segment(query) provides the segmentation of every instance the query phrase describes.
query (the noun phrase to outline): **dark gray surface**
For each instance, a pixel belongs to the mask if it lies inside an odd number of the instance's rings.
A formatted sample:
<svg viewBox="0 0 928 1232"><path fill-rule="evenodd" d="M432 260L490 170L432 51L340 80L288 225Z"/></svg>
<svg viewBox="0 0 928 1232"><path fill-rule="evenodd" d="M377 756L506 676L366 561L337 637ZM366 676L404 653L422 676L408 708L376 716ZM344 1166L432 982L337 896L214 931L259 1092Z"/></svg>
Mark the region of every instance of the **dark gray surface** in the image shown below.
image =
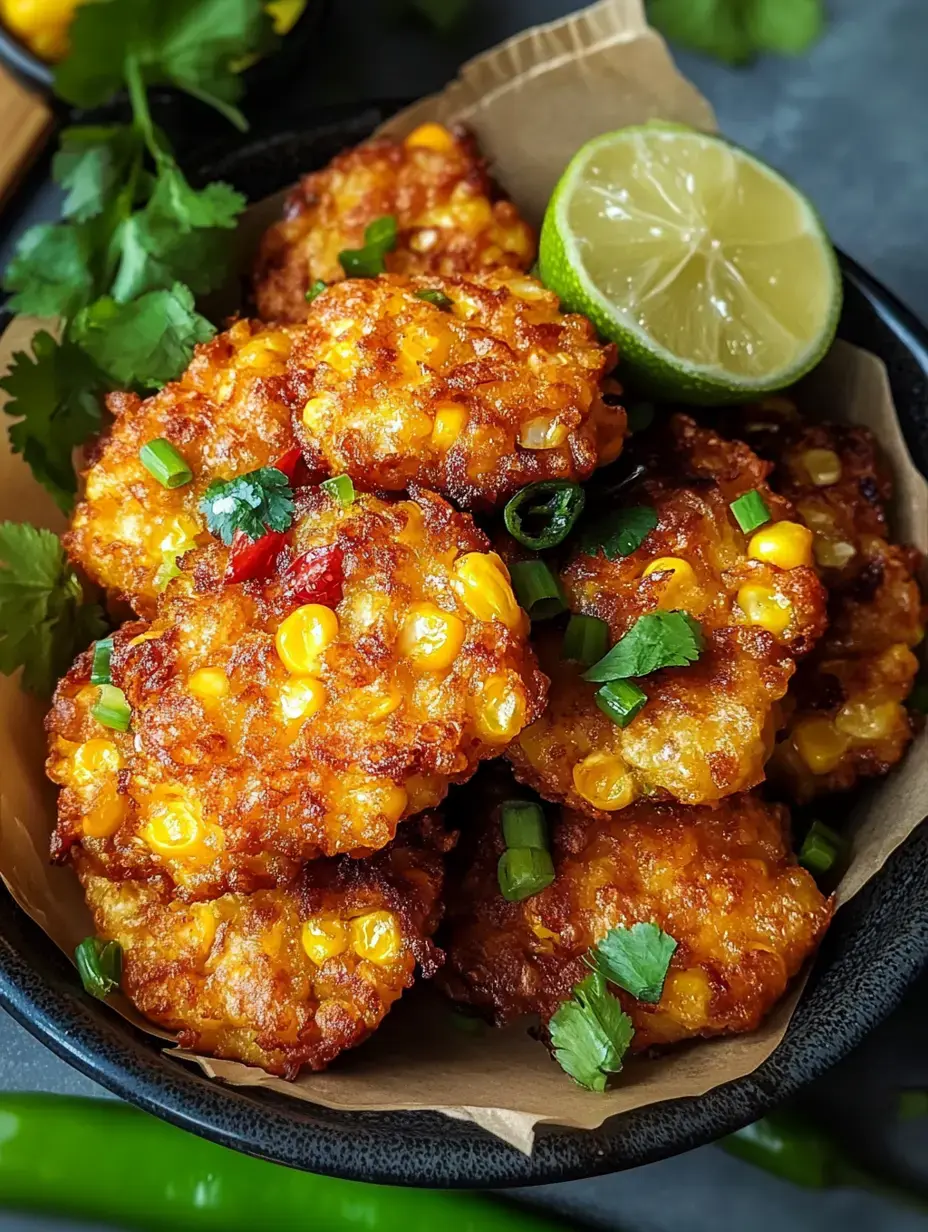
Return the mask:
<svg viewBox="0 0 928 1232"><path fill-rule="evenodd" d="M924 224L928 194L928 82L923 64L928 41L928 4L923 0L834 0L827 37L802 61L765 59L749 70L735 70L683 53L679 63L715 105L723 131L787 173L815 199L837 243L928 319L928 254ZM917 1232L928 1227L928 1218L855 1193L807 1194L773 1180L709 1147L676 1159L608 1178L536 1189L529 1197L606 1227L638 1232L735 1232L787 1228L800 1232L864 1227L873 1232ZM385 0L340 0L315 64L320 99L411 96L438 89L464 58L535 21L549 20L576 6L562 0L474 0L474 17L453 38L443 41L412 25L388 26L381 17ZM928 1013L928 986L921 985L905 1005L862 1049L814 1088L809 1104L870 1159L880 1159L928 1186L928 1123L895 1125L892 1108L898 1087L928 1085L928 1058L924 1046ZM58 1060L9 1019L0 1014L0 1088L105 1095L100 1089ZM2 1232L61 1226L0 1215ZM50 198L41 193L30 212L47 212Z"/></svg>

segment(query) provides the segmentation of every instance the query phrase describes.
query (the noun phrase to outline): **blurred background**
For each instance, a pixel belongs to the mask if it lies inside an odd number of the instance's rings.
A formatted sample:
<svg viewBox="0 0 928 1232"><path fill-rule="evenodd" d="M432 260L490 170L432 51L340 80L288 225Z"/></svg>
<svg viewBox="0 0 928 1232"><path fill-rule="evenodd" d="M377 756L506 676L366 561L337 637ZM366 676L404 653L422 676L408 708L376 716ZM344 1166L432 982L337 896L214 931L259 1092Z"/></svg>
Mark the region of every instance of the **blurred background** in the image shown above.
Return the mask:
<svg viewBox="0 0 928 1232"><path fill-rule="evenodd" d="M712 101L724 133L787 174L816 202L836 243L928 320L928 248L925 237L928 190L928 81L923 64L928 41L928 5L922 0L828 0L821 30L814 0L759 0L774 28L772 40L795 54L758 54L727 36L726 9L749 0L654 0L653 17L668 27L681 68ZM866 1227L872 1232L917 1232L928 1227L928 1215L916 1208L846 1188L815 1192L775 1179L713 1146L674 1159L611 1177L519 1192L518 1200L562 1213L570 1225L643 1232L722 1232L789 1228L797 1232ZM413 97L441 88L465 59L531 24L554 19L581 5L558 0L336 0L319 26L300 69L259 106L265 124L293 104ZM928 978L923 977L902 1006L861 1048L806 1093L802 1113L829 1131L859 1162L928 1197L928 1116L899 1117L899 1092L928 1089ZM0 1011L0 1090L28 1090L110 1097L63 1063ZM25 225L56 214L57 197L40 162L0 219L0 266ZM0 1231L62 1228L66 1224L0 1212ZM106 1169L106 1160L83 1161L75 1141L75 1167ZM132 1184L130 1176L108 1176L108 1185Z"/></svg>

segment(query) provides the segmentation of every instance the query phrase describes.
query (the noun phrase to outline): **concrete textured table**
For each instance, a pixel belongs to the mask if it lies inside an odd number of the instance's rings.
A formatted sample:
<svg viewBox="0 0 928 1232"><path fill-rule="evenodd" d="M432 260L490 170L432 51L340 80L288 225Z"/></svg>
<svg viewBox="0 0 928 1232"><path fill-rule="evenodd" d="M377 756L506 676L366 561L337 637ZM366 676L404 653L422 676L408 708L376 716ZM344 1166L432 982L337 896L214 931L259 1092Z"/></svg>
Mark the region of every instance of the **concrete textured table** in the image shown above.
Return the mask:
<svg viewBox="0 0 928 1232"><path fill-rule="evenodd" d="M681 51L679 64L713 102L724 132L789 175L816 201L837 243L928 320L928 73L928 4L923 0L831 0L830 24L823 40L802 60L765 59L746 70L735 70ZM741 1232L746 1228L811 1232L862 1226L873 1232L928 1232L928 1218L851 1191L812 1195L775 1181L709 1147L675 1159L612 1177L536 1189L523 1196L604 1228L641 1232ZM321 40L310 87L322 101L413 96L439 88L465 58L534 22L550 20L577 6L561 0L472 0L472 12L453 37L443 41L425 29L388 21L386 0L339 0ZM924 1047L928 1008L928 984L922 981L899 1012L814 1089L815 1108L845 1136L928 1188L928 1121L900 1126L894 1119L895 1091L904 1086L928 1086L928 1056ZM100 1089L55 1058L12 1021L0 1013L0 1088L105 1095ZM63 1226L0 1214L0 1232ZM51 197L43 191L28 206L31 219L48 213Z"/></svg>

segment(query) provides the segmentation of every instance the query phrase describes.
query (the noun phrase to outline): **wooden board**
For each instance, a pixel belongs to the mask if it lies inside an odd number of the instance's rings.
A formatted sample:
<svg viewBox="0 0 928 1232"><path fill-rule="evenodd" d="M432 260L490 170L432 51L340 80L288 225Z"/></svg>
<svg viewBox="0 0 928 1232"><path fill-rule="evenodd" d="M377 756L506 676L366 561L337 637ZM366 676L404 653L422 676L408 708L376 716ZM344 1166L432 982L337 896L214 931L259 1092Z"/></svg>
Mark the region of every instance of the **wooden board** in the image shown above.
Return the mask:
<svg viewBox="0 0 928 1232"><path fill-rule="evenodd" d="M53 117L50 108L42 98L30 92L0 65L0 205L4 202L22 175L44 146L52 130Z"/></svg>

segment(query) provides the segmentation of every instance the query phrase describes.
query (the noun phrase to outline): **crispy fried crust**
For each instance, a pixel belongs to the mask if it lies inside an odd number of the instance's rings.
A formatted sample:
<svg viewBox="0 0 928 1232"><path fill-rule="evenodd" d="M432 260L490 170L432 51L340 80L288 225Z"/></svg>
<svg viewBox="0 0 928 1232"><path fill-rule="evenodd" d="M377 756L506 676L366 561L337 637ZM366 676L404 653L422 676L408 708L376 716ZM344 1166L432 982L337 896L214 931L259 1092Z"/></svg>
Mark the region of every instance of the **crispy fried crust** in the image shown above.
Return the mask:
<svg viewBox="0 0 928 1232"><path fill-rule="evenodd" d="M492 508L532 481L551 478L584 479L599 464L619 455L625 432L625 410L602 400L599 381L615 362L614 349L598 344L592 325L578 314L561 314L557 298L533 279L508 273L475 277L350 279L329 289L315 299L306 329L290 363L302 397L293 422L309 466L335 474L346 471L358 485L372 489L403 490L412 480L438 491L466 508ZM446 310L419 297L419 291L439 291L452 302Z"/></svg>
<svg viewBox="0 0 928 1232"><path fill-rule="evenodd" d="M365 496L344 510L316 487L301 495L291 544L277 564L283 575L235 586L223 583L228 551L217 543L186 555L182 574L169 585L152 626L127 625L115 635L111 677L132 704L132 730L124 735L100 726L89 713L98 691L89 685L90 653L83 655L59 685L47 726L50 736L49 776L62 786L53 852L61 860L77 842L112 879L162 877L187 900L278 885L291 879L304 859L347 852L360 855L379 849L393 838L398 822L440 802L450 783L461 783L542 711L546 686L527 641L527 620L510 597L509 625L482 606L475 616L472 593L460 590L454 561L471 552L492 565L487 540L470 519L430 493L391 503ZM308 669L322 691L320 708L302 718L287 717L285 697L293 681L275 645L276 631L305 600L295 595L285 567L293 558L322 545L338 545L343 553L344 589L334 639ZM432 667L414 657L415 605L427 603L448 613L461 642L452 660ZM194 692L193 674L206 667L219 673L226 695L205 697Z"/></svg>
<svg viewBox="0 0 928 1232"><path fill-rule="evenodd" d="M507 903L498 890L496 864L504 845L495 809L451 884L448 903L447 961L439 980L452 997L488 1012L499 1025L530 1012L547 1021L588 971L582 956L613 927L653 921L678 942L659 1004L646 1004L614 988L635 1025L633 1048L638 1050L687 1038L754 1030L784 992L788 981L814 949L829 922L833 906L789 854L787 811L750 795L738 795L711 810L641 802L602 822L566 810L554 824L551 846L557 877L548 888L520 903Z"/></svg>
<svg viewBox="0 0 928 1232"><path fill-rule="evenodd" d="M405 827L402 837L369 860L327 859L307 863L294 885L250 894L229 893L205 903L189 904L174 900L157 883L112 881L97 873L93 862L81 857L76 864L100 938L119 941L123 950L123 989L140 1011L159 1026L179 1033L180 1046L219 1057L240 1061L292 1079L303 1065L318 1071L369 1036L412 980L417 962L427 977L433 974L443 957L430 940L441 916L442 852L449 841L429 817ZM306 925L310 933L308 951L302 942Z"/></svg>
<svg viewBox="0 0 928 1232"><path fill-rule="evenodd" d="M553 677L548 707L541 719L523 732L507 754L519 777L545 797L602 818L642 795L704 805L761 782L778 718L775 703L785 694L797 655L808 650L824 629L825 595L813 569L802 565L788 570L748 558L748 541L729 510L729 503L745 491L759 490L775 520L789 519L792 511L766 484L768 468L743 443L727 441L678 414L662 432L661 450L647 462L647 479L622 499L629 505L648 504L657 510L659 523L633 554L610 562L601 551L594 556L576 551L562 575L571 610L596 616L608 622L612 641L618 640L641 615L663 608L685 609L701 622L705 644L698 662L684 668L664 669L636 682L648 696L647 704L624 730L599 711L593 700L596 687L581 681L578 667L559 661L557 638L546 638L539 645L543 669ZM744 585L766 587L791 608L790 624L778 635L749 622L738 601ZM642 576L649 563L664 556L685 560L693 575L681 584L669 570ZM608 810L603 807L602 784L591 799L589 773L592 757L614 786Z"/></svg>
<svg viewBox="0 0 928 1232"><path fill-rule="evenodd" d="M398 221L397 245L386 257L387 270L394 273L454 275L503 268L527 271L536 256L536 237L510 201L500 199L472 137L460 128L447 134L444 150L380 137L339 154L325 169L305 176L286 200L283 220L271 226L261 241L254 276L254 292L259 315L267 321L299 322L307 317L306 291L315 281L334 282L345 277L338 259L341 250L362 248L365 228L376 219L392 214Z"/></svg>
<svg viewBox="0 0 928 1232"><path fill-rule="evenodd" d="M64 543L71 557L98 583L128 599L139 614L151 616L157 600L156 574L163 562L209 538L198 504L209 482L270 464L294 446L284 373L292 336L286 331L240 320L228 331L199 348L184 375L144 401L132 393L113 393L107 400L115 421L91 455L83 500L78 505ZM140 462L139 451L149 440L165 437L185 459L195 475L191 484L171 490L162 487Z"/></svg>
<svg viewBox="0 0 928 1232"><path fill-rule="evenodd" d="M804 802L822 794L849 789L861 778L884 774L901 759L912 737L912 723L904 705L919 668L913 650L924 634L925 611L915 574L920 554L890 542L885 507L892 494L891 480L880 459L874 439L866 429L834 424L801 425L779 400L771 406L751 409L746 421L776 465L773 483L794 502L799 516L814 533L814 551L829 592L829 627L816 652L801 666L788 696L789 720L768 767L771 780L795 801ZM823 450L837 458L841 472L833 482L814 482Z"/></svg>

